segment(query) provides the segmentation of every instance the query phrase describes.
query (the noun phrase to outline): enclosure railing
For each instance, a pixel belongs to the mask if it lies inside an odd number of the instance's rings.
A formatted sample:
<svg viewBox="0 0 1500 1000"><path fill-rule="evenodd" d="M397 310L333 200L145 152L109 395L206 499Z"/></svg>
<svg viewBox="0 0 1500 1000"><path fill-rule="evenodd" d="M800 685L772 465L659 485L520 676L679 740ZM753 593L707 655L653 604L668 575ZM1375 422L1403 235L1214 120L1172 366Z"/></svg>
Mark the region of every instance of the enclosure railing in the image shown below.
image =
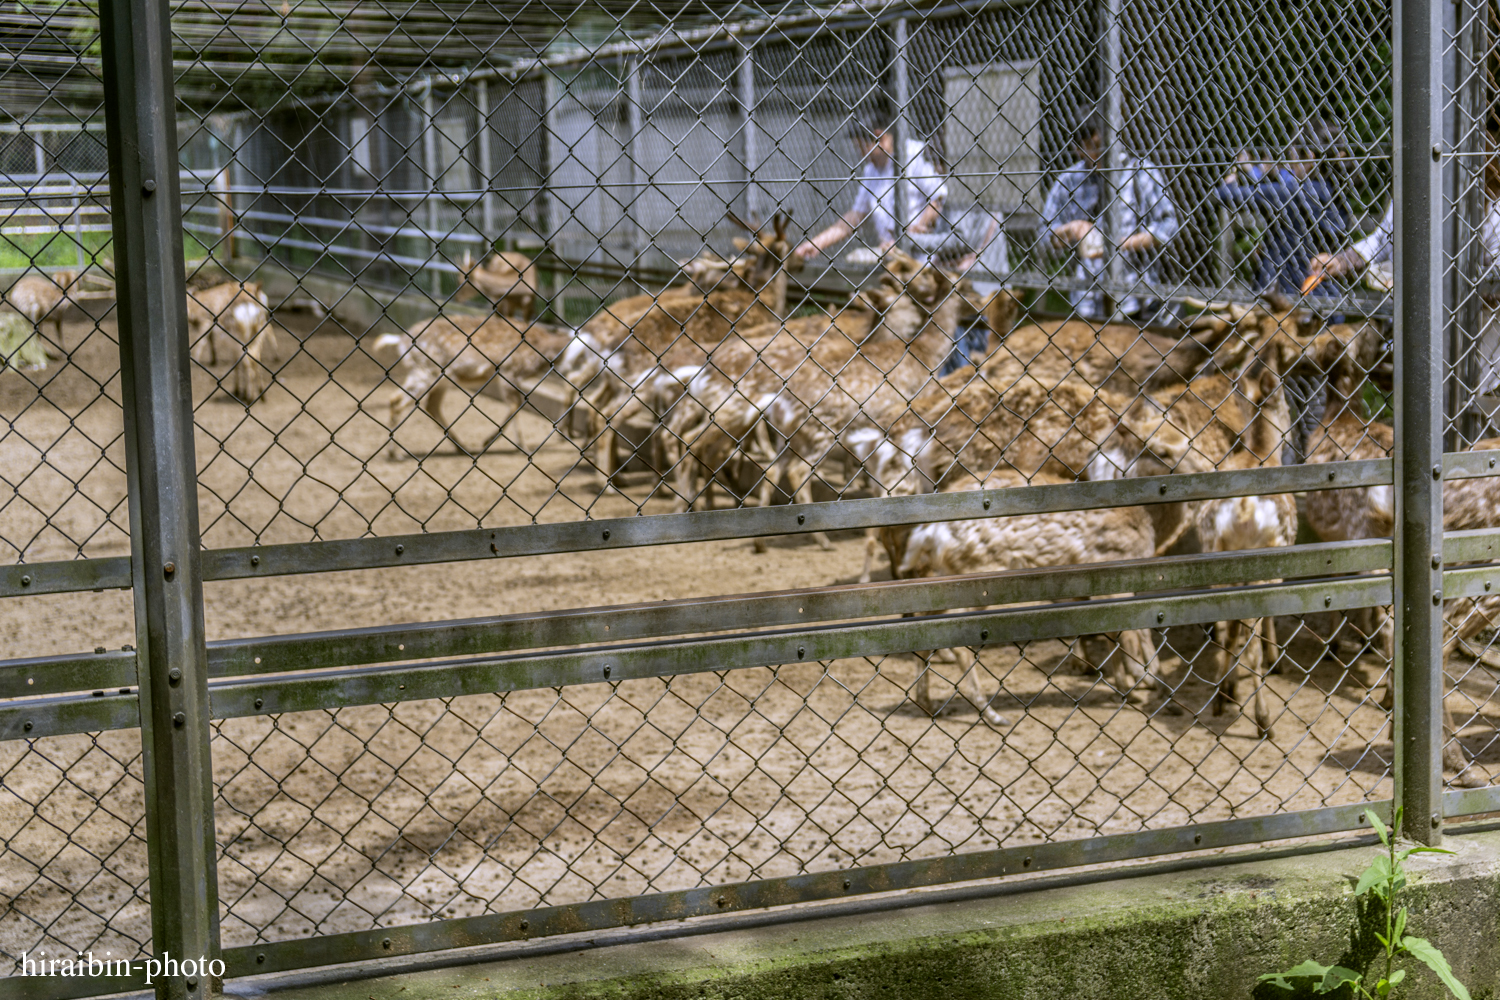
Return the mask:
<svg viewBox="0 0 1500 1000"><path fill-rule="evenodd" d="M592 23L557 26L539 43L515 6L485 5L414 57L371 11L248 13L229 44L197 8L127 0L35 25L84 76L0 78L0 92L107 125L108 168L0 190L0 234L28 259L1 318L0 593L16 611L0 682L0 951L15 964L5 995L60 999L146 988L147 958L206 960L152 976L159 996L196 999L240 977L1355 830L1403 805L1408 837L1435 844L1447 821L1500 810L1494 755L1496 522L1494 311L1485 283L1487 126L1495 98L1490 5L1355 0L1260 21L1234 5L1064 4L852 4L743 23L680 26L548 52ZM114 307L63 320L40 236L98 232L113 234L87 257L116 278ZM919 180L963 189L987 235L932 250L922 218L957 214ZM28 962L86 953L127 962L119 974L34 976ZM495 9L506 15L470 66L432 70ZM858 557L885 547L893 579L853 583ZM835 230L854 205L878 228L872 249ZM1388 247L1349 220L1379 217L1393 191ZM1227 231L1235 200L1255 202L1254 224ZM781 535L822 545L753 554Z"/></svg>

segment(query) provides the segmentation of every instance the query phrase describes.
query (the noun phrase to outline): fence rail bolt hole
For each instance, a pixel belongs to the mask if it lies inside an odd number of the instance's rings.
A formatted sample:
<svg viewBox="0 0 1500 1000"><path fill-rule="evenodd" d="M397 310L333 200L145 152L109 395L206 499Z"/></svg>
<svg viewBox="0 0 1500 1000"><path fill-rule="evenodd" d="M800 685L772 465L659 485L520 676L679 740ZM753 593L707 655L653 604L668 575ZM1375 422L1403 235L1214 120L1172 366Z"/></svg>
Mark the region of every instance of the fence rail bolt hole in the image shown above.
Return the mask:
<svg viewBox="0 0 1500 1000"><path fill-rule="evenodd" d="M797 521L799 525L805 524L805 515L799 514L797 517Z"/></svg>
<svg viewBox="0 0 1500 1000"><path fill-rule="evenodd" d="M166 562L163 567L164 573L167 577L171 577L175 573L176 567L174 562Z"/></svg>
<svg viewBox="0 0 1500 1000"><path fill-rule="evenodd" d="M986 629L981 631L981 640L987 640L990 632Z"/></svg>
<svg viewBox="0 0 1500 1000"><path fill-rule="evenodd" d="M1434 553L1431 558L1431 565L1433 569L1440 569L1442 564L1441 554L1437 553Z"/></svg>
<svg viewBox="0 0 1500 1000"><path fill-rule="evenodd" d="M107 652L106 647L95 647L94 651L96 655L101 655Z"/></svg>
<svg viewBox="0 0 1500 1000"><path fill-rule="evenodd" d="M250 562L252 566L258 566L260 562L260 557L257 555L252 555L250 558Z"/></svg>
<svg viewBox="0 0 1500 1000"><path fill-rule="evenodd" d="M1157 614L1157 620L1159 624L1164 623L1165 616L1164 612L1159 611Z"/></svg>
<svg viewBox="0 0 1500 1000"><path fill-rule="evenodd" d="M185 725L185 713L178 711L180 712L175 713L172 720L174 727L181 728Z"/></svg>
<svg viewBox="0 0 1500 1000"><path fill-rule="evenodd" d="M1203 839L1201 833L1195 833L1193 838L1195 844L1201 844Z"/></svg>
<svg viewBox="0 0 1500 1000"><path fill-rule="evenodd" d="M262 709L264 702L262 698L256 698L254 701L254 707L257 709Z"/></svg>
<svg viewBox="0 0 1500 1000"><path fill-rule="evenodd" d="M22 575L20 582L23 587L30 586L33 579L28 575Z"/></svg>
<svg viewBox="0 0 1500 1000"><path fill-rule="evenodd" d="M1331 607L1332 601L1333 599L1331 595L1325 595L1324 600L1325 607Z"/></svg>
<svg viewBox="0 0 1500 1000"><path fill-rule="evenodd" d="M799 646L797 649L797 655L799 659L805 656L805 647Z"/></svg>
<svg viewBox="0 0 1500 1000"><path fill-rule="evenodd" d="M386 938L382 940L382 947L385 949L390 949L392 946L392 942L390 938Z"/></svg>
<svg viewBox="0 0 1500 1000"><path fill-rule="evenodd" d="M404 553L404 545L399 544L395 546L395 554L399 556Z"/></svg>
<svg viewBox="0 0 1500 1000"><path fill-rule="evenodd" d="M611 666L607 664L603 666L603 676L607 678L611 675Z"/></svg>
<svg viewBox="0 0 1500 1000"><path fill-rule="evenodd" d="M33 728L34 724L31 720L27 720L23 722L23 731L30 732Z"/></svg>
<svg viewBox="0 0 1500 1000"><path fill-rule="evenodd" d="M991 501L988 499L983 499L983 509L989 510L991 506Z"/></svg>
<svg viewBox="0 0 1500 1000"><path fill-rule="evenodd" d="M1434 606L1438 606L1441 605L1442 599L1442 592L1439 590L1434 590L1432 597Z"/></svg>
<svg viewBox="0 0 1500 1000"><path fill-rule="evenodd" d="M525 931L529 930L529 921L524 919L520 923L520 930L524 932Z"/></svg>
<svg viewBox="0 0 1500 1000"><path fill-rule="evenodd" d="M1159 487L1159 493L1163 495L1167 494L1167 484L1163 483Z"/></svg>
<svg viewBox="0 0 1500 1000"><path fill-rule="evenodd" d="M180 682L182 675L180 668L173 667L168 674L169 683L175 685Z"/></svg>
<svg viewBox="0 0 1500 1000"><path fill-rule="evenodd" d="M602 532L602 536L603 540L609 540L611 534L609 530L607 529Z"/></svg>
<svg viewBox="0 0 1500 1000"><path fill-rule="evenodd" d="M1440 464L1435 464L1432 468L1432 474L1434 479L1440 479L1442 471Z"/></svg>
<svg viewBox="0 0 1500 1000"><path fill-rule="evenodd" d="M849 879L845 879L843 882L843 888L848 891L852 886L852 881Z"/></svg>
<svg viewBox="0 0 1500 1000"><path fill-rule="evenodd" d="M156 188L156 183L154 179L147 178L142 183L142 191L145 196L149 196L155 192Z"/></svg>
<svg viewBox="0 0 1500 1000"><path fill-rule="evenodd" d="M257 953L256 960L257 964L263 964L266 960L266 955L263 953Z"/></svg>

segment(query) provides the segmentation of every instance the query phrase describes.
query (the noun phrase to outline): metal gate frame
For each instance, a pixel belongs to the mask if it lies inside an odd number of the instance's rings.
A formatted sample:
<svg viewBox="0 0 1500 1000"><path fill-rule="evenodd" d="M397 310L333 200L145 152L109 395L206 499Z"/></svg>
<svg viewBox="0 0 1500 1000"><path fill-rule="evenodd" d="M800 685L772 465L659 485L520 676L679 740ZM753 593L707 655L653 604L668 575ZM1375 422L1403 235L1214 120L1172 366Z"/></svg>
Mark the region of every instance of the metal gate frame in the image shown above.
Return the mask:
<svg viewBox="0 0 1500 1000"><path fill-rule="evenodd" d="M1395 0L1397 441L1395 459L1088 483L203 551L198 536L169 13L168 0L121 0L103 5L104 71L129 470L132 556L0 567L0 597L128 587L136 596L137 650L0 663L0 697L52 695L0 706L0 741L141 726L145 760L153 940L157 953L218 955L218 920L209 739L210 719L294 711L326 704L367 704L841 657L1394 604L1397 618L1395 801L1405 807L1407 837L1439 843L1444 819L1500 810L1500 788L1442 791L1442 601L1488 593L1500 567L1443 568L1494 559L1500 531L1442 532L1442 481L1495 474L1496 451L1443 455L1443 256L1438 231L1446 150L1440 137L1445 5L1425 0ZM975 517L1360 486L1395 485L1396 539L1310 545L1284 550L1186 556L1144 562L663 602L656 604L206 643L202 582L808 532ZM1389 816L1389 800L1039 845L229 949L222 956L232 977L614 927L1355 829L1368 808ZM0 983L0 997L66 998L94 993L86 981L11 977ZM935 612L1009 600L1066 599L1123 591L1135 597L941 615ZM158 997L186 1000L219 990L207 976L160 980ZM727 624L750 633L704 638L675 638ZM63 692L134 685L137 692L94 697ZM439 665L402 665L429 657L462 657ZM297 676L262 681L255 675L291 670ZM1247 586L1270 575L1292 582Z"/></svg>

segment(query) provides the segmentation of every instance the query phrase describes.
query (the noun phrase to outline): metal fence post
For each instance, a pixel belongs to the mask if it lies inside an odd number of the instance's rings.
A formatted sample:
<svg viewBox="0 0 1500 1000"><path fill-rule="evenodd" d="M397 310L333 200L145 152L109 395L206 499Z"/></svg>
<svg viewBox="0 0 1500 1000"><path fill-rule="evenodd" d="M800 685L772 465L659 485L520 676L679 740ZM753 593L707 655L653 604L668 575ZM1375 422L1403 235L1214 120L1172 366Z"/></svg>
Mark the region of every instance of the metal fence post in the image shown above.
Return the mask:
<svg viewBox="0 0 1500 1000"><path fill-rule="evenodd" d="M743 162L742 167L745 179L745 218L752 221L758 216L759 204L755 176L758 167L755 107L756 103L754 41L745 41L738 67L738 94L742 115L742 144Z"/></svg>
<svg viewBox="0 0 1500 1000"><path fill-rule="evenodd" d="M476 100L478 147L478 162L481 179L481 220L485 242L479 255L481 260L487 259L494 248L496 222L492 141L488 81L481 78L476 85Z"/></svg>
<svg viewBox="0 0 1500 1000"><path fill-rule="evenodd" d="M641 83L641 62L639 56L633 56L627 62L627 137L626 155L630 165L630 178L629 199L624 211L632 267L638 267L647 243L646 232L639 215L644 193L644 172L641 167L641 137L643 130L643 99Z"/></svg>
<svg viewBox="0 0 1500 1000"><path fill-rule="evenodd" d="M1125 176L1125 158L1123 143L1124 118L1121 81L1123 58L1123 45L1121 24L1122 0L1105 0L1103 32L1104 54L1101 86L1104 105L1106 134L1102 136L1105 162L1104 178L1106 236L1105 247L1107 265L1104 271L1111 289L1107 297L1116 311L1128 296L1122 287L1124 280L1124 259L1118 245L1131 235L1124 232L1124 203L1119 190Z"/></svg>
<svg viewBox="0 0 1500 1000"><path fill-rule="evenodd" d="M153 948L157 957L191 961L218 956L218 916L206 656L186 307L178 143L175 125L169 8L166 0L121 0L100 7L112 220L116 267L123 409L129 491L140 715L143 746ZM219 989L200 968L195 974L165 975L156 986L161 1000L195 1000Z"/></svg>
<svg viewBox="0 0 1500 1000"><path fill-rule="evenodd" d="M910 98L907 56L908 34L908 19L899 17L894 24L893 71L896 109L893 166L893 204L896 242L898 246L907 243L908 229L916 220L908 217L907 207L904 201L911 165L908 161L907 150L909 136L908 107Z"/></svg>
<svg viewBox="0 0 1500 1000"><path fill-rule="evenodd" d="M438 236L438 204L437 151L433 86L430 78L423 89L422 106L423 138L423 168L426 175L426 203L425 222L421 223L426 229L430 261L435 263L440 247ZM442 274L435 269L431 273L430 284L433 295L440 298L442 289Z"/></svg>
<svg viewBox="0 0 1500 1000"><path fill-rule="evenodd" d="M1406 835L1427 844L1441 840L1442 746L1442 467L1443 398L1442 361L1443 300L1439 229L1433 217L1442 211L1438 101L1443 39L1439 19L1444 0L1396 0L1393 23L1395 57L1393 66L1395 187L1395 326L1396 348L1395 431L1396 521L1395 569L1396 659L1395 767L1396 801L1404 807Z"/></svg>

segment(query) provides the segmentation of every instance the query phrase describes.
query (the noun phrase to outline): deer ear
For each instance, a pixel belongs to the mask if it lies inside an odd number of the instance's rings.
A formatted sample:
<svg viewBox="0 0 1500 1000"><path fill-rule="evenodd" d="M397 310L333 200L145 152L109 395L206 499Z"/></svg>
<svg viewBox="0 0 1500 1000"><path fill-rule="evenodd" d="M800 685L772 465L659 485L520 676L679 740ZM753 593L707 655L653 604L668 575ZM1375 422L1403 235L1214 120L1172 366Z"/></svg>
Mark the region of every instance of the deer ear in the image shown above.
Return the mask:
<svg viewBox="0 0 1500 1000"><path fill-rule="evenodd" d="M752 241L743 237L736 237L731 241L737 250L744 251L751 247Z"/></svg>
<svg viewBox="0 0 1500 1000"><path fill-rule="evenodd" d="M757 232L757 227L751 225L746 223L741 219L731 210L726 213L727 219L733 224L741 228L750 232Z"/></svg>
<svg viewBox="0 0 1500 1000"><path fill-rule="evenodd" d="M466 250L464 253L462 268L465 272L472 270L473 264L472 255L470 251Z"/></svg>
<svg viewBox="0 0 1500 1000"><path fill-rule="evenodd" d="M773 227L776 239L780 241L785 239L786 231L789 220L789 214L784 214L778 211L773 218Z"/></svg>

